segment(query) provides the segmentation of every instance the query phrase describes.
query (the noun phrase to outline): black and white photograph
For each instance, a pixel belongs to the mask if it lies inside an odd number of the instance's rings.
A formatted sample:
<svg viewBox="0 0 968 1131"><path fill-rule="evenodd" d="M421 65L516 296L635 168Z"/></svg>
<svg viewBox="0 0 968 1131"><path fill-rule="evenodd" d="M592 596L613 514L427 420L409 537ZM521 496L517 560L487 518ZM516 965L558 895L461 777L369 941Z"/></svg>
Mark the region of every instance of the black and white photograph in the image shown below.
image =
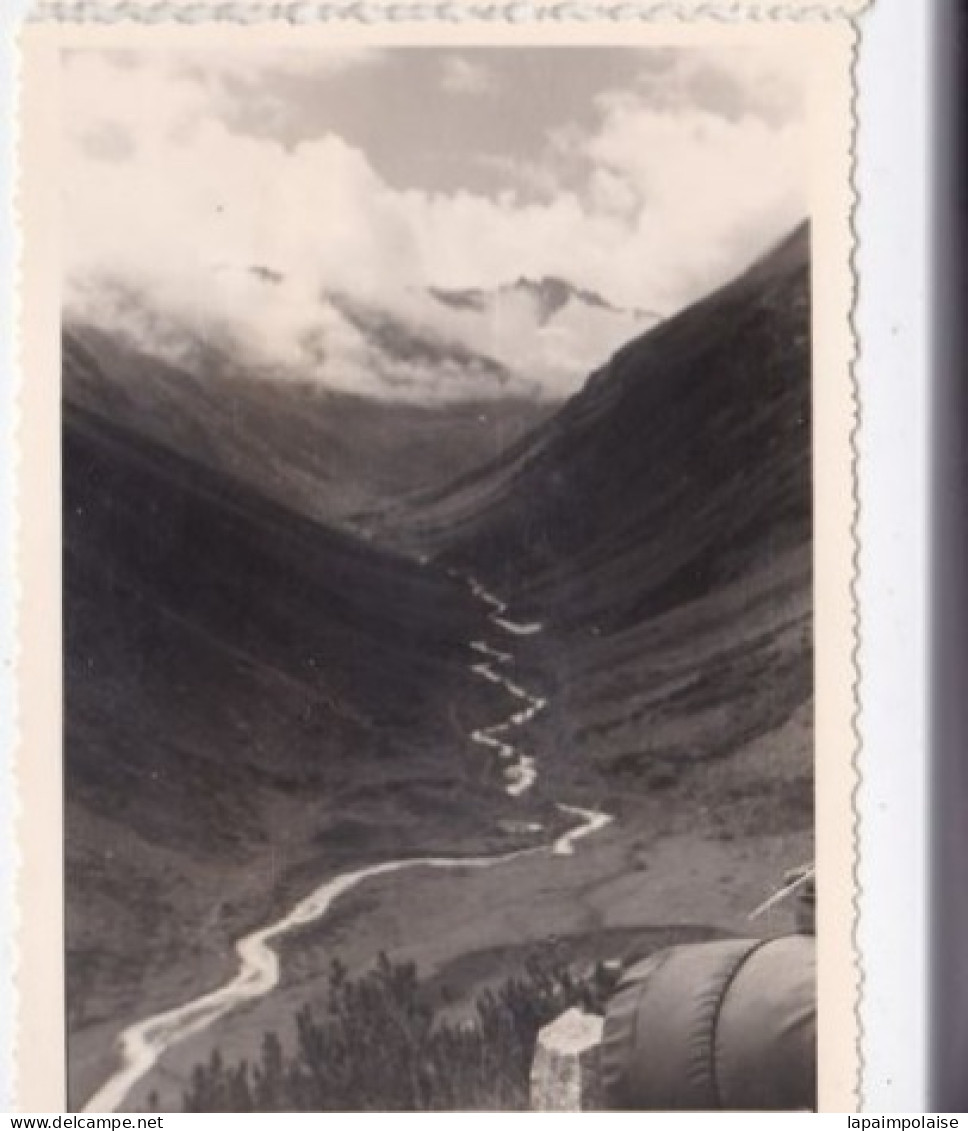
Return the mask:
<svg viewBox="0 0 968 1131"><path fill-rule="evenodd" d="M840 913L851 872L834 870L819 806L818 682L843 668L818 662L821 581L838 582L818 548L818 476L841 467L815 417L823 386L847 388L829 327L817 338L817 304L843 295L818 269L841 168L817 169L817 53L788 30L560 40L449 35L408 43L376 30L351 36L110 36L61 46L57 58L57 264L62 718L63 999L68 1112L818 1110L823 1089L817 922L826 923L828 959L851 927ZM848 774L850 733L823 748Z"/></svg>

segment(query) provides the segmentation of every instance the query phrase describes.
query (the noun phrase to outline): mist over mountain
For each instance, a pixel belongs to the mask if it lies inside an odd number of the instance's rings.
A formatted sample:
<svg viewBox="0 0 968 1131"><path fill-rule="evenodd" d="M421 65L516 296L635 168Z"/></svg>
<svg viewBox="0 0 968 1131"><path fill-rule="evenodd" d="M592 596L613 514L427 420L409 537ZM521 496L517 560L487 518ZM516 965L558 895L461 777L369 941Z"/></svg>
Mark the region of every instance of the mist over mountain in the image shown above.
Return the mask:
<svg viewBox="0 0 968 1131"><path fill-rule="evenodd" d="M260 356L229 321L193 322L118 281L106 286L85 317L75 309L67 315L63 337L65 398L105 415L186 456L238 478L285 505L324 522L344 522L412 493L438 486L495 459L557 407L543 380L532 379L524 343L521 358L504 363L463 343L465 338L510 357L514 344L541 337L546 357L561 349L571 358L576 334L586 351L601 337L617 344L645 314L620 312L597 295L551 278L534 282L524 279L492 291L427 291L419 303L459 315L435 329L420 321L419 309L402 314L338 291L321 296L314 326L300 329L293 357L286 365ZM286 279L264 265L251 265L245 281L274 293ZM340 345L349 332L364 350L349 367ZM561 366L580 374L580 359ZM461 318L474 323L474 335L459 323ZM367 376L360 382L355 376L364 361ZM597 330L586 338L589 324L598 320Z"/></svg>
<svg viewBox="0 0 968 1131"><path fill-rule="evenodd" d="M469 401L525 400L553 405L572 393L589 369L619 344L658 319L654 312L618 309L599 295L558 278L524 279L488 290L407 287L378 302L358 289L321 289L311 301L299 293L286 275L265 264L233 265L225 262L212 273L213 296L205 310L188 306L177 296L149 292L120 276L102 276L73 286L65 318L69 325L108 335L131 350L199 375L228 368L258 373L263 379L317 386L328 391L390 403L446 407ZM248 306L259 313L249 321L243 314Z"/></svg>
<svg viewBox="0 0 968 1131"><path fill-rule="evenodd" d="M523 276L514 282L489 290L478 288L457 289L438 287L428 287L429 294L445 305L458 309L468 309L496 315L502 303L517 296L526 296L535 303L538 326L545 326L560 312L570 304L621 316L632 317L646 325L662 320L658 313L637 308L622 310L591 290L575 286L567 281L555 276L545 276L539 279L531 279Z"/></svg>
<svg viewBox="0 0 968 1131"><path fill-rule="evenodd" d="M65 227L65 298L76 319L110 330L124 323L115 310L117 287L150 297L152 307L209 334L223 324L243 342L245 355L267 366L297 367L311 360L299 343L326 330L329 381L358 392L380 393L378 354L326 301L327 294L352 295L410 326L494 360L556 400L571 394L591 368L652 322L621 326L620 316L653 311L668 317L726 280L803 215L808 174L801 59L783 49L610 48L495 50L426 49L374 54L331 43L321 50L253 50L243 61L227 51L74 51L64 65L65 158L70 168L69 222ZM427 292L500 294L500 334L480 311L449 307ZM477 91L448 89L449 78L468 65L489 77Z"/></svg>

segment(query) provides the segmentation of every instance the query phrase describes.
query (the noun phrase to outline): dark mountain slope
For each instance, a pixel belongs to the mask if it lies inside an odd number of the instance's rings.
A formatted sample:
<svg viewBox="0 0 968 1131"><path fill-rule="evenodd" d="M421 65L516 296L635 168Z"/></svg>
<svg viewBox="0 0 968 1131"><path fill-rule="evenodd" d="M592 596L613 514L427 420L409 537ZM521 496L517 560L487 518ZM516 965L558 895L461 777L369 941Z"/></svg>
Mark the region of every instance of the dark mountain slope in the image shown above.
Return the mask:
<svg viewBox="0 0 968 1131"><path fill-rule="evenodd" d="M766 530L773 544L801 542L809 526L809 307L806 227L800 229L780 248L737 281L621 349L561 411L498 460L433 498L413 522L413 536L445 550L448 559L486 562L491 575L527 592L585 574L588 568L635 552L647 571L636 582L657 604L674 603L712 569L737 571L743 546L757 541L756 530Z"/></svg>
<svg viewBox="0 0 968 1131"><path fill-rule="evenodd" d="M446 481L476 465L492 459L548 414L551 407L513 396L428 407L356 396L283 376L248 371L215 343L194 341L184 345L190 360L176 366L139 349L122 336L84 325L66 326L63 335L63 377L65 394L74 403L109 418L192 459L245 482L282 505L323 522L342 522L357 512Z"/></svg>
<svg viewBox="0 0 968 1131"><path fill-rule="evenodd" d="M689 821L708 798L740 790L733 813L770 821L809 822L811 786L811 509L809 233L805 225L739 279L621 349L563 409L504 457L394 520L411 544L478 573L510 598L517 615L544 620L548 630L529 642L534 670L545 679L553 707L536 722L545 763L586 778L592 765L626 788L683 787L697 804L668 807ZM732 758L729 767L709 770L713 759ZM705 767L699 776L685 771L692 764Z"/></svg>
<svg viewBox="0 0 968 1131"><path fill-rule="evenodd" d="M210 981L231 961L229 942L348 861L383 858L435 847L455 851L492 843L495 811L507 802L496 774L466 741L467 728L496 708L482 682L469 677L467 640L477 629L481 613L461 585L292 514L241 485L67 402L63 430L66 801L68 971L73 1031L107 1022L100 1047L105 1053L121 1024ZM75 1064L79 1088L86 1068Z"/></svg>

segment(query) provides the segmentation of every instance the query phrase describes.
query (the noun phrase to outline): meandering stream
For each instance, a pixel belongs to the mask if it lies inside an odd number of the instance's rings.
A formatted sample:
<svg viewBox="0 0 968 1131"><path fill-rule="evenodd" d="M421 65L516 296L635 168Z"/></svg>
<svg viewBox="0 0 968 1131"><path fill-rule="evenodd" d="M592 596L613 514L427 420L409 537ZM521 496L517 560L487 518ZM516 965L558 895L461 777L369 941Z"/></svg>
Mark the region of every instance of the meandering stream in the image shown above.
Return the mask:
<svg viewBox="0 0 968 1131"><path fill-rule="evenodd" d="M497 752L498 756L509 763L504 770L507 794L519 797L537 781L537 767L534 759L504 737L513 729L524 725L547 706L547 701L542 697L534 695L498 670L498 665L506 666L514 663L514 653L499 650L485 640L476 639L471 642L471 650L488 658L471 665L471 671L478 676L503 687L509 695L523 705L508 717L486 727L474 730L470 736L472 741ZM511 620L505 615L509 605L484 587L473 575L465 578L473 596L489 608L488 621L498 629L511 637L532 635L543 630L539 622L522 623Z"/></svg>
<svg viewBox="0 0 968 1131"><path fill-rule="evenodd" d="M326 881L275 922L240 939L234 946L240 966L234 977L219 988L127 1027L118 1038L119 1068L90 1099L83 1109L86 1114L117 1111L135 1084L151 1070L167 1050L208 1027L241 1004L269 993L280 983L280 959L272 943L295 928L321 919L338 898L369 879L414 868L491 868L536 853L572 856L576 842L607 825L613 818L598 811L560 804L558 809L576 818L578 823L550 844L494 856L468 857L420 857L373 864L349 871ZM508 793L517 797L532 786L538 775L534 758L521 752L507 736L544 708L547 702L519 685L496 669L513 665L515 656L483 640L472 640L469 648L483 659L470 665L475 675L501 685L512 698L517 709L505 719L471 733L471 740L494 751L509 763L505 771ZM521 624L506 617L507 605L473 578L467 579L473 595L490 608L489 622L510 637L541 632L541 624Z"/></svg>

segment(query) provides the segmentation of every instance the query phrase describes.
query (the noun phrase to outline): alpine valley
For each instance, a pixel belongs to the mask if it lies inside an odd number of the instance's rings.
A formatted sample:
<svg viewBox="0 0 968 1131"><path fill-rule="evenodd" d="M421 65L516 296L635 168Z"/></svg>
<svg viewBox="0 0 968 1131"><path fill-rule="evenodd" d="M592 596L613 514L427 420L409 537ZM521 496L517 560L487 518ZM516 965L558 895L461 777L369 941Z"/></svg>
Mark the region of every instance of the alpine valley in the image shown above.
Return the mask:
<svg viewBox="0 0 968 1131"><path fill-rule="evenodd" d="M743 929L747 915L813 847L811 403L809 229L804 225L729 284L673 317L622 309L560 278L514 279L491 291L436 287L388 311L342 293L320 296L320 320L288 364L261 361L221 327L179 324L138 293L115 291L96 318L70 310L63 329L63 498L67 954L71 1106L97 1103L176 1110L192 1070L216 1045L227 1060L256 1056L265 1030L285 1031L292 1015L320 995L333 957L359 972L383 952L447 987L456 1014L473 994L520 968L532 947L553 936L577 962L624 954L633 940L705 937ZM329 381L350 341L360 378ZM271 289L286 283L255 264L250 283ZM231 994L246 960L255 963L248 991Z"/></svg>

